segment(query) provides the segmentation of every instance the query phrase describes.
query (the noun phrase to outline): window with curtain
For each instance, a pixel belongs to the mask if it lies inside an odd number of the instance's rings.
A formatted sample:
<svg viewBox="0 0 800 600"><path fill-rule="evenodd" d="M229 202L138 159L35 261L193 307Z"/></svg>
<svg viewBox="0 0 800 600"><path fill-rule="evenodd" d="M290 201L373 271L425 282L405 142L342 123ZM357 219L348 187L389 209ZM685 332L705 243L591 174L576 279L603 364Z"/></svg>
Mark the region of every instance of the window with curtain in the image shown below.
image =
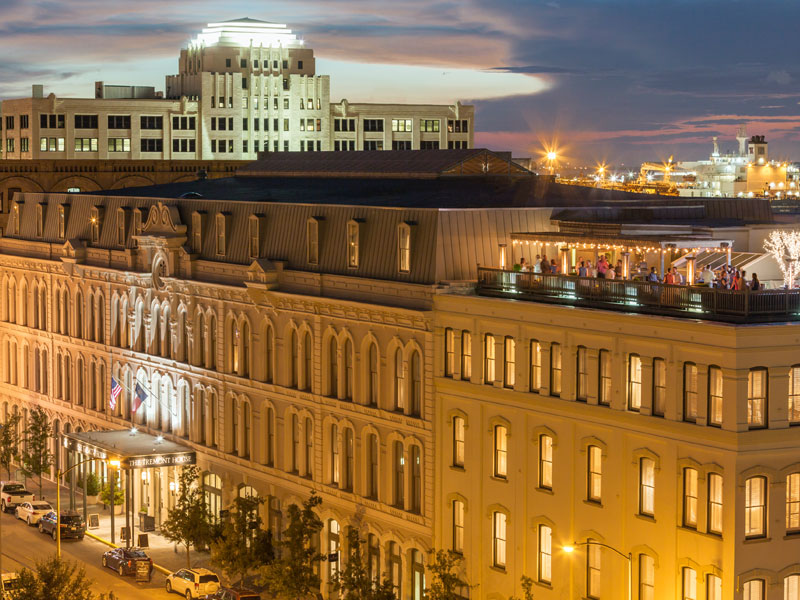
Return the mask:
<svg viewBox="0 0 800 600"><path fill-rule="evenodd" d="M300 451L301 453L300 423L297 414L292 414L291 421L291 440L292 458L291 462L292 466L292 473L300 473Z"/></svg>
<svg viewBox="0 0 800 600"><path fill-rule="evenodd" d="M354 477L354 436L353 429L349 427L345 429L344 446L345 458L344 489L351 492L353 491Z"/></svg>
<svg viewBox="0 0 800 600"><path fill-rule="evenodd" d="M328 342L328 395L334 398L338 397L338 340L333 335Z"/></svg>
<svg viewBox="0 0 800 600"><path fill-rule="evenodd" d="M587 347L579 346L577 350L576 361L576 400L584 402L587 400L588 394L588 378L587 355Z"/></svg>
<svg viewBox="0 0 800 600"><path fill-rule="evenodd" d="M602 585L601 560L601 547L596 544L588 544L586 550L586 579L587 587L586 594L588 598L595 599L599 599Z"/></svg>
<svg viewBox="0 0 800 600"><path fill-rule="evenodd" d="M455 353L454 344L455 336L452 328L446 328L444 336L445 351L444 354L444 377L453 377Z"/></svg>
<svg viewBox="0 0 800 600"><path fill-rule="evenodd" d="M495 380L495 343L494 336L490 334L486 334L484 338L484 383L487 385L493 385Z"/></svg>
<svg viewBox="0 0 800 600"><path fill-rule="evenodd" d="M683 469L683 525L686 527L697 528L698 479L698 471L693 468L687 467Z"/></svg>
<svg viewBox="0 0 800 600"><path fill-rule="evenodd" d="M417 417L421 415L422 387L422 370L421 357L419 351L413 351L411 355L410 364L410 379L409 383L410 405L410 414Z"/></svg>
<svg viewBox="0 0 800 600"><path fill-rule="evenodd" d="M662 358L653 358L653 382L652 415L664 417L666 406L666 361Z"/></svg>
<svg viewBox="0 0 800 600"><path fill-rule="evenodd" d="M716 575L708 574L706 581L706 596L707 600L722 600L722 581L720 577Z"/></svg>
<svg viewBox="0 0 800 600"><path fill-rule="evenodd" d="M683 600L697 600L697 592L696 571L689 567L682 567L682 575L681 598Z"/></svg>
<svg viewBox="0 0 800 600"><path fill-rule="evenodd" d="M452 421L453 433L453 466L461 468L464 468L465 452L465 422L463 417L455 416Z"/></svg>
<svg viewBox="0 0 800 600"><path fill-rule="evenodd" d="M655 569L653 557L645 554L639 554L639 600L655 600Z"/></svg>
<svg viewBox="0 0 800 600"><path fill-rule="evenodd" d="M413 445L410 452L411 468L411 512L421 514L422 498L421 462L421 450L419 446Z"/></svg>
<svg viewBox="0 0 800 600"><path fill-rule="evenodd" d="M507 476L507 427L497 424L494 428L494 476L505 479Z"/></svg>
<svg viewBox="0 0 800 600"><path fill-rule="evenodd" d="M404 490L405 468L404 448L402 442L394 441L393 462L394 490L394 506L401 509L404 507Z"/></svg>
<svg viewBox="0 0 800 600"><path fill-rule="evenodd" d="M539 436L539 487L543 489L551 490L553 485L553 437L543 434Z"/></svg>
<svg viewBox="0 0 800 600"><path fill-rule="evenodd" d="M505 514L501 512L493 512L493 566L504 569L506 565L506 554L507 532L506 528L507 522L507 518Z"/></svg>
<svg viewBox="0 0 800 600"><path fill-rule="evenodd" d="M461 348L461 380L470 380L472 372L472 337L470 331L463 331L461 339L462 343Z"/></svg>
<svg viewBox="0 0 800 600"><path fill-rule="evenodd" d="M552 528L546 525L539 525L538 532L538 580L542 583L551 584L552 576Z"/></svg>
<svg viewBox="0 0 800 600"><path fill-rule="evenodd" d="M784 600L800 600L800 574L792 574L784 577Z"/></svg>
<svg viewBox="0 0 800 600"><path fill-rule="evenodd" d="M796 532L800 531L800 473L792 473L787 476L786 487L786 526L787 532Z"/></svg>
<svg viewBox="0 0 800 600"><path fill-rule="evenodd" d="M628 361L628 404L629 410L638 411L641 409L642 397L642 369L641 356L634 354L630 354Z"/></svg>
<svg viewBox="0 0 800 600"><path fill-rule="evenodd" d="M611 352L602 348L598 354L599 368L598 403L602 405L610 405L611 401L612 381L612 371Z"/></svg>
<svg viewBox="0 0 800 600"><path fill-rule="evenodd" d="M757 476L746 479L745 486L745 538L751 538L764 537L766 534L766 496L767 482L766 477L761 476Z"/></svg>
<svg viewBox="0 0 800 600"><path fill-rule="evenodd" d="M588 446L587 451L588 457L587 500L593 502L600 503L602 498L602 451L600 447L596 446Z"/></svg>
<svg viewBox="0 0 800 600"><path fill-rule="evenodd" d="M697 366L693 363L684 363L684 373L683 384L684 390L683 399L684 421L695 422L697 417L698 405L698 385Z"/></svg>
<svg viewBox="0 0 800 600"><path fill-rule="evenodd" d="M367 489L367 497L377 500L378 496L379 472L379 446L377 434L369 434L368 439Z"/></svg>
<svg viewBox="0 0 800 600"><path fill-rule="evenodd" d="M710 366L708 373L708 417L707 421L709 425L718 427L722 425L723 417L723 381L721 368L714 366Z"/></svg>
<svg viewBox="0 0 800 600"><path fill-rule="evenodd" d="M748 388L747 409L748 424L750 428L760 428L766 426L767 403L767 390L768 384L767 379L768 373L766 368L755 368L750 370L748 377Z"/></svg>
<svg viewBox="0 0 800 600"><path fill-rule="evenodd" d="M405 379L403 353L401 348L396 348L394 356L394 374L395 378L394 393L394 407L397 412L405 412Z"/></svg>
<svg viewBox="0 0 800 600"><path fill-rule="evenodd" d="M541 346L539 342L533 339L530 343L530 360L529 387L531 392L538 392L541 387L541 370L542 366L541 357Z"/></svg>
<svg viewBox="0 0 800 600"><path fill-rule="evenodd" d="M791 367L789 374L788 416L789 423L793 425L800 424L800 365L796 365Z"/></svg>
<svg viewBox="0 0 800 600"><path fill-rule="evenodd" d="M562 362L561 345L557 343L552 343L550 350L550 393L554 396L560 396L562 389Z"/></svg>
<svg viewBox="0 0 800 600"><path fill-rule="evenodd" d="M340 475L340 468L339 435L339 430L338 425L334 424L331 427L331 433L330 438L331 450L330 454L331 460L331 483L334 485L339 486L341 480Z"/></svg>
<svg viewBox="0 0 800 600"><path fill-rule="evenodd" d="M743 589L743 600L764 600L765 592L765 582L761 579L757 579L745 582Z"/></svg>
<svg viewBox="0 0 800 600"><path fill-rule="evenodd" d="M710 533L721 535L723 523L723 477L718 473L709 473L708 478L708 524L707 528Z"/></svg>
<svg viewBox="0 0 800 600"><path fill-rule="evenodd" d="M312 365L313 357L313 347L311 335L309 332L305 332L304 336L303 351L304 364L303 383L303 389L307 391L311 391L313 378L313 369Z"/></svg>
<svg viewBox="0 0 800 600"><path fill-rule="evenodd" d="M460 500L453 500L453 525L452 550L457 553L463 554L464 548L464 517L465 509L464 502Z"/></svg>
<svg viewBox="0 0 800 600"><path fill-rule="evenodd" d="M655 487L655 461L650 458L644 457L640 459L640 514L653 517L654 513Z"/></svg>
<svg viewBox="0 0 800 600"><path fill-rule="evenodd" d="M509 388L514 388L516 376L515 369L516 362L515 359L515 341L513 337L506 336L504 340L504 387Z"/></svg>
<svg viewBox="0 0 800 600"><path fill-rule="evenodd" d="M379 384L378 373L379 366L378 351L377 345L375 343L371 343L369 347L369 354L368 352L369 363L368 361L369 369L367 380L367 402L369 406L377 407L378 405Z"/></svg>
<svg viewBox="0 0 800 600"><path fill-rule="evenodd" d="M351 402L353 398L353 390L354 382L353 369L354 361L352 341L349 338L345 340L344 349L344 399Z"/></svg>

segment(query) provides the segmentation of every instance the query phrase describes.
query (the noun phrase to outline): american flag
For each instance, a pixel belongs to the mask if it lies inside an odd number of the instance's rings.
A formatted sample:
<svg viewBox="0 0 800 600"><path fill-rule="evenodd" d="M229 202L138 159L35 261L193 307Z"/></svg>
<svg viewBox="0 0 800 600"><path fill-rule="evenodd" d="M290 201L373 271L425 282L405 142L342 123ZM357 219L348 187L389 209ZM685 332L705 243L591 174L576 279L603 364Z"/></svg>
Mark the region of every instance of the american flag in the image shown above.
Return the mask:
<svg viewBox="0 0 800 600"><path fill-rule="evenodd" d="M117 401L118 397L122 391L122 387L118 381L113 377L111 379L111 393L109 401L109 407L112 411L116 409Z"/></svg>

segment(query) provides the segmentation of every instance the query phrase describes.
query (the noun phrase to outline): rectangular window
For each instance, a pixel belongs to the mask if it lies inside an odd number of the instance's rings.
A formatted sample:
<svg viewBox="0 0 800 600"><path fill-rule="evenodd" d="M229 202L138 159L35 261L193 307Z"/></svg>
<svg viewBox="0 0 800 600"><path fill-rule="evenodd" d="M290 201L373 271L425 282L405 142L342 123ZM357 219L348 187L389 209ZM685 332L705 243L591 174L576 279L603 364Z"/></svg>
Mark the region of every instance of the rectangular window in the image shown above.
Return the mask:
<svg viewBox="0 0 800 600"><path fill-rule="evenodd" d="M307 260L309 264L316 265L319 261L319 222L315 219L310 219L307 224Z"/></svg>
<svg viewBox="0 0 800 600"><path fill-rule="evenodd" d="M722 371L719 367L711 366L708 372L708 424L714 426L721 426L723 418L723 384Z"/></svg>
<svg viewBox="0 0 800 600"><path fill-rule="evenodd" d="M661 358L653 358L653 396L652 415L664 417L666 405L666 361Z"/></svg>
<svg viewBox="0 0 800 600"><path fill-rule="evenodd" d="M611 363L611 354L609 350L600 349L598 359L599 363L598 368L599 373L598 392L598 403L601 405L610 405L611 399L612 382Z"/></svg>
<svg viewBox="0 0 800 600"><path fill-rule="evenodd" d="M697 513L698 491L698 470L688 467L683 469L683 526L697 529Z"/></svg>
<svg viewBox="0 0 800 600"><path fill-rule="evenodd" d="M784 600L800 600L800 574L793 574L784 578ZM719 597L712 599L715 600L721 600L721 594Z"/></svg>
<svg viewBox="0 0 800 600"><path fill-rule="evenodd" d="M453 466L461 468L464 468L465 452L465 422L463 417L457 416L453 418Z"/></svg>
<svg viewBox="0 0 800 600"><path fill-rule="evenodd" d="M723 477L718 473L709 473L708 478L708 523L707 528L709 532L720 535L722 534L723 518Z"/></svg>
<svg viewBox="0 0 800 600"><path fill-rule="evenodd" d="M506 514L499 512L493 513L493 566L504 569L506 564L506 542L507 538L506 529Z"/></svg>
<svg viewBox="0 0 800 600"><path fill-rule="evenodd" d="M74 118L75 129L98 129L98 115L75 115Z"/></svg>
<svg viewBox="0 0 800 600"><path fill-rule="evenodd" d="M384 132L384 119L364 119L363 124L363 130L366 132Z"/></svg>
<svg viewBox="0 0 800 600"><path fill-rule="evenodd" d="M471 333L468 331L463 331L461 338L462 343L461 346L461 376L462 380L471 380L472 362L472 354Z"/></svg>
<svg viewBox="0 0 800 600"><path fill-rule="evenodd" d="M495 343L494 336L490 334L486 334L484 338L484 384L489 385L493 385L495 380Z"/></svg>
<svg viewBox="0 0 800 600"><path fill-rule="evenodd" d="M163 139L145 138L140 138L140 148L141 152L163 152Z"/></svg>
<svg viewBox="0 0 800 600"><path fill-rule="evenodd" d="M403 273L407 273L410 272L410 236L411 230L408 224L403 223L399 226L398 233L398 270Z"/></svg>
<svg viewBox="0 0 800 600"><path fill-rule="evenodd" d="M15 139L13 138L7 138L6 143L6 152L11 153L15 152Z"/></svg>
<svg viewBox="0 0 800 600"><path fill-rule="evenodd" d="M595 544L589 543L587 547L586 556L586 569L587 597L593 599L598 599L600 596L602 582L601 575L601 546Z"/></svg>
<svg viewBox="0 0 800 600"><path fill-rule="evenodd" d="M6 129L9 130L13 130L15 125L15 117L13 116L6 116L5 122L6 124Z"/></svg>
<svg viewBox="0 0 800 600"><path fill-rule="evenodd" d="M20 150L22 153L26 153L30 151L29 144L29 138L27 137L23 137L20 141Z"/></svg>
<svg viewBox="0 0 800 600"><path fill-rule="evenodd" d="M766 478L762 476L748 478L745 483L745 538L751 538L764 537L766 534Z"/></svg>
<svg viewBox="0 0 800 600"><path fill-rule="evenodd" d="M708 574L706 582L706 596L707 600L722 600L722 580L719 576Z"/></svg>
<svg viewBox="0 0 800 600"><path fill-rule="evenodd" d="M639 554L639 600L655 600L655 586L654 559L650 556L643 554Z"/></svg>
<svg viewBox="0 0 800 600"><path fill-rule="evenodd" d="M539 436L539 487L543 489L552 490L553 482L553 437L544 434Z"/></svg>
<svg viewBox="0 0 800 600"><path fill-rule="evenodd" d="M652 517L654 514L655 488L655 461L650 458L644 457L640 459L640 485L639 512L643 515Z"/></svg>
<svg viewBox="0 0 800 600"><path fill-rule="evenodd" d="M500 425L494 427L494 477L505 479L507 475L507 428Z"/></svg>
<svg viewBox="0 0 800 600"><path fill-rule="evenodd" d="M510 336L506 336L504 342L504 387L513 389L515 382L515 342L514 338Z"/></svg>
<svg viewBox="0 0 800 600"><path fill-rule="evenodd" d="M789 385L788 408L788 418L790 425L795 425L800 424L800 365L792 366L789 373Z"/></svg>
<svg viewBox="0 0 800 600"><path fill-rule="evenodd" d="M392 150L412 150L411 140L392 140Z"/></svg>
<svg viewBox="0 0 800 600"><path fill-rule="evenodd" d="M587 349L580 345L577 350L576 363L576 400L584 402L588 399L588 379L587 356Z"/></svg>
<svg viewBox="0 0 800 600"><path fill-rule="evenodd" d="M438 133L440 130L440 120L436 119L435 120L425 119L421 119L420 122L420 132L432 132Z"/></svg>
<svg viewBox="0 0 800 600"><path fill-rule="evenodd" d="M464 502L459 500L453 500L453 528L452 551L463 555L464 545Z"/></svg>
<svg viewBox="0 0 800 600"><path fill-rule="evenodd" d="M538 392L541 387L541 344L535 340L530 341L530 361L529 386L531 392Z"/></svg>
<svg viewBox="0 0 800 600"><path fill-rule="evenodd" d="M696 572L694 569L687 567L683 567L682 571L681 600L697 600L697 591Z"/></svg>
<svg viewBox="0 0 800 600"><path fill-rule="evenodd" d="M747 408L748 424L750 428L760 428L766 426L766 417L768 393L768 386L767 377L768 373L766 368L755 368L750 370L748 377L748 391Z"/></svg>
<svg viewBox="0 0 800 600"><path fill-rule="evenodd" d="M628 404L629 410L639 411L641 407L642 397L642 378L641 357L635 354L630 354L628 361Z"/></svg>
<svg viewBox="0 0 800 600"><path fill-rule="evenodd" d="M359 223L355 221L350 221L347 225L347 255L348 267L354 269L359 267Z"/></svg>
<svg viewBox="0 0 800 600"><path fill-rule="evenodd" d="M412 119L392 119L392 132L412 132Z"/></svg>
<svg viewBox="0 0 800 600"><path fill-rule="evenodd" d="M439 141L426 141L424 140L420 142L420 150L438 150L440 147Z"/></svg>
<svg viewBox="0 0 800 600"><path fill-rule="evenodd" d="M684 363L684 370L683 387L684 391L683 396L684 421L695 422L697 417L697 403L698 399L697 386L698 379L697 374L697 366L693 363L687 363Z"/></svg>
<svg viewBox="0 0 800 600"><path fill-rule="evenodd" d="M552 528L546 525L539 525L539 531L538 540L539 544L538 553L538 580L543 583L549 584L552 579Z"/></svg>
<svg viewBox="0 0 800 600"><path fill-rule="evenodd" d="M163 116L140 116L140 129L155 130L163 130Z"/></svg>
<svg viewBox="0 0 800 600"><path fill-rule="evenodd" d="M202 214L195 212L192 216L192 249L193 253L198 254L202 251Z"/></svg>
<svg viewBox="0 0 800 600"><path fill-rule="evenodd" d="M98 152L98 138L75 138L75 152Z"/></svg>
<svg viewBox="0 0 800 600"><path fill-rule="evenodd" d="M108 138L108 152L130 152L131 147L130 144L130 138Z"/></svg>
<svg viewBox="0 0 800 600"><path fill-rule="evenodd" d="M257 217L251 218L249 224L250 258L256 258L260 256L260 225L259 220Z"/></svg>
<svg viewBox="0 0 800 600"><path fill-rule="evenodd" d="M363 150L368 151L378 151L383 150L383 142L379 140L365 140L363 146L364 144Z"/></svg>
<svg viewBox="0 0 800 600"><path fill-rule="evenodd" d="M28 129L29 127L29 115L20 115L20 129Z"/></svg>
<svg viewBox="0 0 800 600"><path fill-rule="evenodd" d="M587 501L601 503L602 485L602 451L600 447L596 446L589 446L587 450L588 454Z"/></svg>
<svg viewBox="0 0 800 600"><path fill-rule="evenodd" d="M562 389L562 366L561 345L557 343L552 343L550 350L550 394L553 396L560 396Z"/></svg>
<svg viewBox="0 0 800 600"><path fill-rule="evenodd" d="M757 579L746 582L743 589L743 600L764 600L764 593L765 585L764 580Z"/></svg>
<svg viewBox="0 0 800 600"><path fill-rule="evenodd" d="M454 347L454 332L452 328L446 328L444 334L444 342L445 346L444 357L444 373L445 377L453 378L455 356Z"/></svg>
<svg viewBox="0 0 800 600"><path fill-rule="evenodd" d="M108 115L108 129L131 129L131 119L130 115Z"/></svg>
<svg viewBox="0 0 800 600"><path fill-rule="evenodd" d="M786 489L786 528L788 532L795 532L800 531L800 473L793 473L787 476Z"/></svg>

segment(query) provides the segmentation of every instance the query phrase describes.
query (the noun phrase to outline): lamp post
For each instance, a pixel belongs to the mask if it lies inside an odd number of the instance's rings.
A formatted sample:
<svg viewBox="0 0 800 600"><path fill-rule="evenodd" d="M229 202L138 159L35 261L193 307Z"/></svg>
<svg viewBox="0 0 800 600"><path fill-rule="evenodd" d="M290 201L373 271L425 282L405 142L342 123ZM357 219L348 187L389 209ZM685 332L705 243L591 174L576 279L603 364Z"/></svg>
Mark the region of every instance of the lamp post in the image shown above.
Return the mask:
<svg viewBox="0 0 800 600"><path fill-rule="evenodd" d="M56 476L57 489L56 516L56 532L57 554L57 559L61 560L61 513L60 490L61 481L62 477L77 467L92 461L98 461L105 462L110 468L120 468L120 461L95 458L88 458L74 464L64 471L58 470ZM113 473L112 471L111 498L111 510L112 516L114 509L114 500ZM84 500L86 495L84 488ZM112 527L112 536L113 534L113 525Z"/></svg>
<svg viewBox="0 0 800 600"><path fill-rule="evenodd" d="M632 573L633 565L631 553L625 554L612 546L604 543L592 540L588 540L584 542L575 542L571 545L562 546L564 551L569 554L573 553L578 546L589 546L593 545L609 549L628 561L627 578L627 600L632 600Z"/></svg>

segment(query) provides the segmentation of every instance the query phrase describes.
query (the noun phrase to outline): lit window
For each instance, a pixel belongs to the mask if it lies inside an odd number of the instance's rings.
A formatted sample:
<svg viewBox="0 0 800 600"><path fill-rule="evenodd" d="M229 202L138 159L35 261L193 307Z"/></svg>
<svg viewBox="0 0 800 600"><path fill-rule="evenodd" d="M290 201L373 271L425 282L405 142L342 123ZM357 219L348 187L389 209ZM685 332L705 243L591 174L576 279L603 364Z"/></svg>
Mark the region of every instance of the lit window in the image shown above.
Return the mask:
<svg viewBox="0 0 800 600"><path fill-rule="evenodd" d="M486 334L484 340L484 383L487 385L493 385L495 378L495 345L494 336L490 334Z"/></svg>
<svg viewBox="0 0 800 600"><path fill-rule="evenodd" d="M800 424L800 365L796 365L790 368L789 379L788 414L788 419L791 424Z"/></svg>
<svg viewBox="0 0 800 600"><path fill-rule="evenodd" d="M641 358L637 355L633 354L629 356L628 373L628 406L630 410L638 411L641 407L642 395L642 379Z"/></svg>
<svg viewBox="0 0 800 600"><path fill-rule="evenodd" d="M707 600L722 600L722 581L719 576L708 574L706 582L706 596Z"/></svg>
<svg viewBox="0 0 800 600"><path fill-rule="evenodd" d="M698 473L696 469L686 467L683 471L683 526L697 528L697 523L698 482Z"/></svg>
<svg viewBox="0 0 800 600"><path fill-rule="evenodd" d="M378 437L374 434L370 434L368 438L368 454L367 477L367 496L377 500L378 496L379 472L379 448Z"/></svg>
<svg viewBox="0 0 800 600"><path fill-rule="evenodd" d="M347 259L349 268L358 268L359 264L359 223L355 221L350 221L347 225Z"/></svg>
<svg viewBox="0 0 800 600"><path fill-rule="evenodd" d="M461 376L462 380L471 380L472 362L472 345L471 343L472 339L470 331L463 331L461 339L462 343L461 346Z"/></svg>
<svg viewBox="0 0 800 600"><path fill-rule="evenodd" d="M464 547L464 515L465 511L464 502L459 500L453 500L453 528L452 551L459 553L463 553Z"/></svg>
<svg viewBox="0 0 800 600"><path fill-rule="evenodd" d="M421 463L421 453L419 445L413 445L411 449L411 511L418 514L421 513L422 498Z"/></svg>
<svg viewBox="0 0 800 600"><path fill-rule="evenodd" d="M708 386L709 404L708 425L721 426L723 418L723 384L722 371L719 367L711 366L708 373Z"/></svg>
<svg viewBox="0 0 800 600"><path fill-rule="evenodd" d="M90 210L91 238L91 242L95 244L99 243L100 232L102 225L102 220L103 212L101 207L95 207Z"/></svg>
<svg viewBox="0 0 800 600"><path fill-rule="evenodd" d="M457 416L453 418L453 466L460 467L464 467L465 453L465 421L463 417Z"/></svg>
<svg viewBox="0 0 800 600"><path fill-rule="evenodd" d="M640 514L650 516L654 516L655 478L655 462L652 458L640 458Z"/></svg>
<svg viewBox="0 0 800 600"><path fill-rule="evenodd" d="M312 218L307 221L307 262L312 265L318 264L319 260L319 223L317 219Z"/></svg>
<svg viewBox="0 0 800 600"><path fill-rule="evenodd" d="M758 579L745 582L743 590L743 600L764 600L764 580Z"/></svg>
<svg viewBox="0 0 800 600"><path fill-rule="evenodd" d="M553 439L550 435L539 435L539 487L548 490L552 489L553 481Z"/></svg>
<svg viewBox="0 0 800 600"><path fill-rule="evenodd" d="M541 345L538 341L532 340L530 344L530 382L529 386L531 392L538 392L541 387Z"/></svg>
<svg viewBox="0 0 800 600"><path fill-rule="evenodd" d="M445 362L444 367L444 373L445 377L453 377L454 361L454 332L452 328L445 328L444 341L445 347L444 358Z"/></svg>
<svg viewBox="0 0 800 600"><path fill-rule="evenodd" d="M654 559L650 556L643 554L639 554L639 600L655 600L655 574Z"/></svg>
<svg viewBox="0 0 800 600"><path fill-rule="evenodd" d="M500 478L507 478L507 428L500 425L494 426L494 476Z"/></svg>
<svg viewBox="0 0 800 600"><path fill-rule="evenodd" d="M394 447L394 458L393 463L394 467L393 471L394 479L394 506L401 509L404 507L404 489L405 467L404 448L402 442L395 440Z"/></svg>
<svg viewBox="0 0 800 600"><path fill-rule="evenodd" d="M787 477L786 488L786 525L787 531L800 531L800 473L792 473Z"/></svg>
<svg viewBox="0 0 800 600"><path fill-rule="evenodd" d="M612 380L611 369L611 353L607 350L601 349L599 353L599 374L598 397L598 403L602 405L609 405L611 401Z"/></svg>
<svg viewBox="0 0 800 600"><path fill-rule="evenodd" d="M587 500L598 503L601 502L602 486L602 451L600 447L596 446L588 446L588 470L587 493Z"/></svg>
<svg viewBox="0 0 800 600"><path fill-rule="evenodd" d="M338 486L340 479L339 443L338 436L338 426L334 423L331 427L331 435L330 439L331 445L331 484Z"/></svg>
<svg viewBox="0 0 800 600"><path fill-rule="evenodd" d="M697 417L697 380L697 366L693 363L684 363L684 421L694 422Z"/></svg>
<svg viewBox="0 0 800 600"><path fill-rule="evenodd" d="M715 473L710 473L708 477L708 532L720 535L722 534L723 518L723 480L722 475Z"/></svg>
<svg viewBox="0 0 800 600"><path fill-rule="evenodd" d="M767 390L767 368L756 368L749 371L748 378L748 394L747 407L748 425L752 428L766 427Z"/></svg>
<svg viewBox="0 0 800 600"><path fill-rule="evenodd" d="M800 574L793 574L784 578L784 600L800 600Z"/></svg>
<svg viewBox="0 0 800 600"><path fill-rule="evenodd" d="M506 562L506 544L507 538L506 529L507 519L505 514L500 512L494 512L493 517L493 566L500 568L505 568Z"/></svg>
<svg viewBox="0 0 800 600"><path fill-rule="evenodd" d="M403 273L407 273L410 272L410 226L406 223L401 223L398 229L398 270Z"/></svg>
<svg viewBox="0 0 800 600"><path fill-rule="evenodd" d="M762 476L748 478L745 483L745 537L750 538L766 536L766 478Z"/></svg>
<svg viewBox="0 0 800 600"><path fill-rule="evenodd" d="M661 358L654 358L653 363L653 397L652 414L655 416L664 416L666 405L666 361Z"/></svg>
<svg viewBox="0 0 800 600"><path fill-rule="evenodd" d="M586 558L586 569L587 597L594 599L599 598L602 584L601 575L601 546L589 543L587 547Z"/></svg>
<svg viewBox="0 0 800 600"><path fill-rule="evenodd" d="M515 384L515 341L513 337L507 336L504 342L504 387L509 388L513 388Z"/></svg>
<svg viewBox="0 0 800 600"><path fill-rule="evenodd" d="M587 349L581 345L577 350L576 365L577 370L576 383L576 400L586 402L588 394L588 383L587 360Z"/></svg>
<svg viewBox="0 0 800 600"><path fill-rule="evenodd" d="M550 393L554 396L560 396L562 388L562 365L561 346L557 343L551 343L550 362Z"/></svg>
<svg viewBox="0 0 800 600"><path fill-rule="evenodd" d="M687 567L683 567L682 572L682 594L681 596L682 600L697 600L697 589L696 572L694 569Z"/></svg>
<svg viewBox="0 0 800 600"><path fill-rule="evenodd" d="M538 570L538 580L543 583L550 583L552 578L552 531L551 527L544 525L539 525L539 529Z"/></svg>

